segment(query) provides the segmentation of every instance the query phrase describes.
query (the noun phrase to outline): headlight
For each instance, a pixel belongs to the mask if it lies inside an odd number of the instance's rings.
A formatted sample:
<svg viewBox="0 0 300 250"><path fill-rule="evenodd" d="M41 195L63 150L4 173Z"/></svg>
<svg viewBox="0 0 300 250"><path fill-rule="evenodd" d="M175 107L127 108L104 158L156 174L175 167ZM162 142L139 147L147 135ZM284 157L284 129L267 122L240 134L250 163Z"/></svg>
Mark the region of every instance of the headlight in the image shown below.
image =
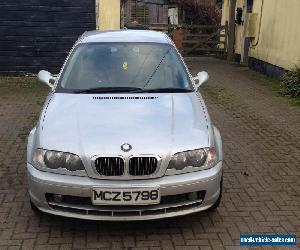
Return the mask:
<svg viewBox="0 0 300 250"><path fill-rule="evenodd" d="M203 170L208 169L214 166L218 161L217 153L216 152L214 148L205 148L203 149L199 149L190 151L180 152L174 155L171 159L169 163L168 170L182 171L186 169L190 169L192 171Z"/></svg>
<svg viewBox="0 0 300 250"><path fill-rule="evenodd" d="M33 162L41 168L47 168L55 170L60 168L65 169L69 171L74 171L83 170L85 169L80 157L74 154L56 151L46 150L40 149L36 149L34 153L33 160Z"/></svg>

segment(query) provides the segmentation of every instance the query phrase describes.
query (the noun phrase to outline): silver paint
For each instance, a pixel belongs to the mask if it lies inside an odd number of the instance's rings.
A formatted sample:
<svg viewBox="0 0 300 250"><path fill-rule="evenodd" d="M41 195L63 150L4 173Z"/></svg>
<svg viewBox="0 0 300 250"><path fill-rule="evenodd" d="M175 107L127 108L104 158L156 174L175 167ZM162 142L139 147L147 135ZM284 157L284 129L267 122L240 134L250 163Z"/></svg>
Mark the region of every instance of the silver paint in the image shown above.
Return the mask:
<svg viewBox="0 0 300 250"><path fill-rule="evenodd" d="M49 207L45 199L45 192L88 197L92 186L107 185L113 187L130 187L134 185L158 185L163 195L177 194L202 190L206 190L206 195L202 205L198 208L180 212L162 215L138 218L134 217L118 218L90 216L79 216L86 219L125 220L152 219L186 214L207 209L214 204L220 192L220 182L222 174L222 144L219 132L212 124L201 94L197 92L197 86L194 79L188 72L196 92L189 93L115 94L71 94L50 92L46 100L36 127L31 132L28 138L27 157L27 166L29 181L29 193L34 204L40 209L46 212L71 217L80 217L71 213L55 211ZM127 162L131 156L156 156L159 160L159 167L153 175L147 177L141 176L101 177L95 170L94 161L97 156L120 156ZM212 169L172 176L166 175L166 170L172 155L178 152L196 149L216 146L220 161ZM46 171L35 166L32 160L33 153L36 148L68 152L79 155L86 169L86 173L75 176L63 170L55 171ZM86 32L76 43L107 42L152 42L174 44L165 34L151 31L127 31L99 32ZM93 98L102 96L122 97L156 97L152 99L105 99ZM120 147L128 142L132 147L127 153ZM53 87L54 90L60 76L59 74Z"/></svg>

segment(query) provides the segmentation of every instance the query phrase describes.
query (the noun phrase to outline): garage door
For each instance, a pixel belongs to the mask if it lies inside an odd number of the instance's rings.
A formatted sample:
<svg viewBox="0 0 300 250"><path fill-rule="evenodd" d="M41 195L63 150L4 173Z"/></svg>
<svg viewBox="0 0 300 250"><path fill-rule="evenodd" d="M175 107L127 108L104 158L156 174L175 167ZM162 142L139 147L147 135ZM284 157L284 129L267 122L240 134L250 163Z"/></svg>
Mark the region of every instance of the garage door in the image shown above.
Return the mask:
<svg viewBox="0 0 300 250"><path fill-rule="evenodd" d="M96 29L95 4L95 0L53 0L49 1L41 0L6 0L0 2L0 74L31 73L37 73L41 68L57 74L67 54L76 40L84 31Z"/></svg>

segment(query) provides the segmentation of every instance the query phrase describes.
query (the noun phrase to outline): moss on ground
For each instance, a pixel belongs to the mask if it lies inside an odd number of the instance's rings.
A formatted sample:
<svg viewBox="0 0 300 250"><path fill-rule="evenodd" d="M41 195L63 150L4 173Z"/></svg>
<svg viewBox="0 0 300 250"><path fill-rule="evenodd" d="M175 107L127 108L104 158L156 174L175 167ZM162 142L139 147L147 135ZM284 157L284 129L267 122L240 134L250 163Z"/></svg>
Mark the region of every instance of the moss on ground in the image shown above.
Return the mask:
<svg viewBox="0 0 300 250"><path fill-rule="evenodd" d="M273 78L267 76L261 73L246 68L243 70L241 70L241 73L248 77L250 79L257 82L257 81L261 82L264 86L266 86L271 89L275 94L276 92L276 96L280 97L290 104L295 106L299 106L300 108L300 97L291 97L285 96L280 93L280 80Z"/></svg>
<svg viewBox="0 0 300 250"><path fill-rule="evenodd" d="M12 94L16 94L16 91L21 94L23 91L28 92L39 92L43 94L47 93L50 89L48 87L38 82L35 77L11 77L1 76L0 79L0 96Z"/></svg>

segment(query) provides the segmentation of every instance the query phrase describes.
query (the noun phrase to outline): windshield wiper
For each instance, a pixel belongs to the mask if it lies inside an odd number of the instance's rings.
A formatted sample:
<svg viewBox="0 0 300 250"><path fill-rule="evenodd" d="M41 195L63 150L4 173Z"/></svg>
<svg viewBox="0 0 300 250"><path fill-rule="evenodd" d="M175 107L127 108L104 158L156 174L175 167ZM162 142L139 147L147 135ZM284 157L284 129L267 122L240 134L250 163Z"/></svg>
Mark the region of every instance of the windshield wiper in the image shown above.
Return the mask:
<svg viewBox="0 0 300 250"><path fill-rule="evenodd" d="M87 93L85 94L92 93L124 93L128 92L129 93L137 91L141 91L144 89L133 87L100 87L98 88L93 88L81 90L76 91L73 93Z"/></svg>
<svg viewBox="0 0 300 250"><path fill-rule="evenodd" d="M180 88L157 88L155 89L144 89L133 91L135 93L183 93L192 92L194 91L190 89Z"/></svg>
<svg viewBox="0 0 300 250"><path fill-rule="evenodd" d="M150 84L152 79L153 79L154 75L156 74L162 63L166 57L167 55L171 50L171 48L169 48L166 52L161 59L159 63L152 74L150 76L148 80L144 86L143 86L144 88Z"/></svg>

